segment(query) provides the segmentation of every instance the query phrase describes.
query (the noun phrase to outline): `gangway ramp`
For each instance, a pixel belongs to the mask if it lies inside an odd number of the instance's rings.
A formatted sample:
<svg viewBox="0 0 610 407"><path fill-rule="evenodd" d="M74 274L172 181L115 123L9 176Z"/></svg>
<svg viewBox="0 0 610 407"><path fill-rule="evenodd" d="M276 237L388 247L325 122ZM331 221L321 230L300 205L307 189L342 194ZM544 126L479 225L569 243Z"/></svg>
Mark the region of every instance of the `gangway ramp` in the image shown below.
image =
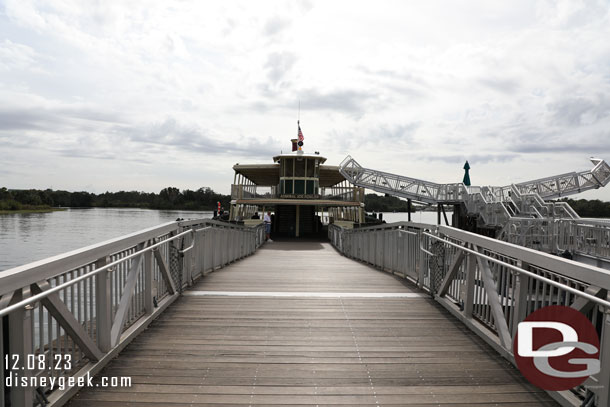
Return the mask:
<svg viewBox="0 0 610 407"><path fill-rule="evenodd" d="M527 383L515 368L429 296L404 280L342 256L327 242L276 242L266 244L253 255L207 275L185 292L99 374L105 376L131 376L134 384L129 388L85 388L68 404L73 407L98 406L312 405L507 406L556 406L545 392Z"/></svg>
<svg viewBox="0 0 610 407"><path fill-rule="evenodd" d="M462 183L436 183L424 180L364 167L348 155L340 164L339 169L344 178L354 185L375 191L423 203L440 205L447 204L462 204L469 216L476 216L480 221L481 226L502 228L513 218L575 219L579 218L575 211L565 202L551 204L546 201L606 186L610 181L610 166L603 159L591 158L594 167L589 171L572 172L504 186L467 186Z"/></svg>

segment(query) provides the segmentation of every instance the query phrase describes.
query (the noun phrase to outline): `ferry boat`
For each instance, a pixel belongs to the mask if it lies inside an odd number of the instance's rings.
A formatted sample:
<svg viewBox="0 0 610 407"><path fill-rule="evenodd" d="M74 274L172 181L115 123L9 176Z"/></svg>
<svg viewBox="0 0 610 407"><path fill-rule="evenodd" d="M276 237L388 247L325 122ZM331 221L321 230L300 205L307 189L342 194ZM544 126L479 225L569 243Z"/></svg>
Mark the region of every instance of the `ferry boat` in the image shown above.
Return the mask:
<svg viewBox="0 0 610 407"><path fill-rule="evenodd" d="M351 227L355 224L363 223L365 219L364 204L364 188L351 185L340 172L339 167L325 164L327 159L316 152L307 154L298 143L299 139L291 139L291 152L275 155L272 163L260 164L237 164L233 166L235 173L231 191L230 221L252 226L262 222L264 212L272 212L271 232L275 236L302 237L325 234L328 223L332 223L345 227ZM251 218L257 214L260 219Z"/></svg>

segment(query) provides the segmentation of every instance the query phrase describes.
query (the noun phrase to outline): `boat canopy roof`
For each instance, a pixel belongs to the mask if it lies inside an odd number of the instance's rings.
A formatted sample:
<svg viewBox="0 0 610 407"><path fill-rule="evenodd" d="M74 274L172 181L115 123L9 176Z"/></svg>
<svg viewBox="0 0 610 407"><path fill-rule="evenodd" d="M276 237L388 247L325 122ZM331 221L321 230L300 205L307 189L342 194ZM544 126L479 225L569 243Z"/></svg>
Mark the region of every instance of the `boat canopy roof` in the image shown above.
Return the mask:
<svg viewBox="0 0 610 407"><path fill-rule="evenodd" d="M277 162L273 164L237 164L232 167L236 173L240 174L254 183L259 186L275 186L279 184L279 178L280 166ZM345 180L343 176L339 171L339 166L334 166L320 165L319 187L331 187ZM304 154L297 157L312 158L324 158L317 155L306 155ZM291 154L286 156L294 157L297 155Z"/></svg>

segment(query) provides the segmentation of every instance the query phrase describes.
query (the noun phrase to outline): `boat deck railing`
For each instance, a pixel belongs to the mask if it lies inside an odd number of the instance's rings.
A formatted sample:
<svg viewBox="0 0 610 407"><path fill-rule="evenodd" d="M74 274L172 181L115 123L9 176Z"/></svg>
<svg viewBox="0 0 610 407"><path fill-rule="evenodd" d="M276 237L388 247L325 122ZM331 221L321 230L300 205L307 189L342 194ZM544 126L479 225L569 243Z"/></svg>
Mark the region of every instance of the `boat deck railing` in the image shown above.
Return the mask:
<svg viewBox="0 0 610 407"><path fill-rule="evenodd" d="M4 271L0 275L0 320L6 319L8 329L0 322L0 338L8 337L8 348L0 341L0 353L10 366L9 371L27 379L32 377L43 378L45 383L34 388L13 386L4 388L10 395L0 394L0 407L5 407L5 395L11 401L11 406L62 405L78 390L77 386L63 386L59 389L57 384L96 373L176 299L184 289L205 273L219 268L253 253L264 242L264 230L262 226L251 228L205 219L193 221L172 222L57 256ZM0 380L5 384L4 369L0 369Z"/></svg>
<svg viewBox="0 0 610 407"><path fill-rule="evenodd" d="M346 187L342 186L326 187L320 187L315 194L296 193L292 194L281 194L276 187L262 186L242 184L233 184L231 187L231 199L236 200L241 200L278 199L288 197L292 198L297 197L350 202L364 202L364 188L352 186Z"/></svg>
<svg viewBox="0 0 610 407"><path fill-rule="evenodd" d="M601 338L599 355L601 371L587 380L583 385L570 391L549 393L564 405L583 405L592 400L599 406L610 406L610 296L610 272L599 268L446 226L436 226L404 222L378 226L355 229L346 229L333 225L329 225L329 236L333 245L345 256L364 262L414 282L477 334L508 360L515 364L512 346L518 324L530 313L548 305L564 305L581 311L596 328Z"/></svg>

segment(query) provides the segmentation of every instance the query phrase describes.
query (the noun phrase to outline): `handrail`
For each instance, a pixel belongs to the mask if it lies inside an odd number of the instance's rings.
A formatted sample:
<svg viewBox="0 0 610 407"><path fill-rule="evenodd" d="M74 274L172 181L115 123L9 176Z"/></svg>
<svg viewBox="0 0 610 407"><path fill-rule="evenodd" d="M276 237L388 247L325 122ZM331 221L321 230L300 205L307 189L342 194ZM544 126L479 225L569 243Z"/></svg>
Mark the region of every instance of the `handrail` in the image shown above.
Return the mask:
<svg viewBox="0 0 610 407"><path fill-rule="evenodd" d="M337 225L329 225L329 236L334 247L345 256L358 260L413 282L511 363L515 363L512 346L519 325L530 313L548 305L565 305L580 311L590 320L600 334L599 360L603 370L582 385L567 392L548 392L563 405L580 406L586 391L592 393L599 406L610 405L610 295L610 272L603 269L447 226L421 227L406 221L375 228L346 229ZM534 222L540 219L523 219ZM608 229L596 228L598 232ZM403 233L407 227L410 233Z"/></svg>
<svg viewBox="0 0 610 407"><path fill-rule="evenodd" d="M183 289L205 274L252 254L264 243L264 230L262 225L250 227L205 219L171 222L5 271L0 274L0 319L7 318L9 323L9 351L19 356L20 361L28 360L29 355L70 354L72 358L72 370L50 371L43 368L36 371L25 371L24 375L44 375L57 378L94 374L100 370L125 346L178 298ZM19 387L10 389L11 405L33 406L34 388ZM48 384L42 391L51 393L47 396L53 405L61 405L77 392L78 388L52 389ZM0 354L7 350L0 340ZM4 391L0 396L0 406L4 405ZM0 381L4 381L4 372L0 369ZM4 329L0 323L0 333Z"/></svg>
<svg viewBox="0 0 610 407"><path fill-rule="evenodd" d="M53 293L58 292L81 281L89 278L103 271L109 270L113 267L128 260L141 255L146 252L153 250L162 245L188 234L192 234L193 230L188 230L169 238L149 246L141 250L121 258L113 262L103 265L103 266L88 273L65 282L50 289L46 290L39 294L34 295L26 299L0 310L0 317L7 315L11 312L24 306L35 303Z"/></svg>
<svg viewBox="0 0 610 407"><path fill-rule="evenodd" d="M84 247L44 259L39 260L20 266L5 270L0 273L0 295L10 292L21 287L25 284L32 284L56 274L58 269L67 270L77 268L85 264L93 262L108 254L118 252L126 247L133 246L143 241L168 233L177 229L181 222L172 221L153 227Z"/></svg>
<svg viewBox="0 0 610 407"><path fill-rule="evenodd" d="M476 251L454 243L446 239L444 239L426 232L422 234L436 240L437 240L466 252L470 253L487 260L511 269L519 273L524 274L553 286L580 296L607 308L610 309L610 302L581 291L574 289L567 285L559 283L547 278L528 271L521 268ZM425 251L430 255L435 255L427 251Z"/></svg>

